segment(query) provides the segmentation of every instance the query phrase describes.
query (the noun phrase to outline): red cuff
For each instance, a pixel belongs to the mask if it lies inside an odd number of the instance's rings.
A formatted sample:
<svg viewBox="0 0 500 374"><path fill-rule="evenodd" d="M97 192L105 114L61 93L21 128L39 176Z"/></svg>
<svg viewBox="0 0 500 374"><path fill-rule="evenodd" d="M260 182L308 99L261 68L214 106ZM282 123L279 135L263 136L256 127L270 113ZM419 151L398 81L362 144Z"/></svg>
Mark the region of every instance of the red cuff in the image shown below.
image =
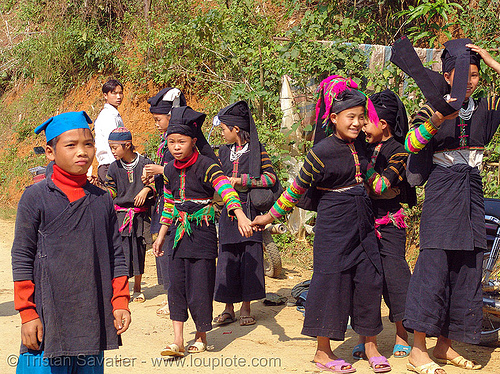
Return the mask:
<svg viewBox="0 0 500 374"><path fill-rule="evenodd" d="M112 279L113 296L111 301L113 308L113 312L118 309L122 309L126 310L130 312L128 305L129 305L130 295L128 281L128 276L123 276Z"/></svg>
<svg viewBox="0 0 500 374"><path fill-rule="evenodd" d="M30 280L26 280L22 281L18 281L14 282L14 301L15 309L19 311L22 323L25 323L35 319L39 318L33 298L35 287L34 283Z"/></svg>

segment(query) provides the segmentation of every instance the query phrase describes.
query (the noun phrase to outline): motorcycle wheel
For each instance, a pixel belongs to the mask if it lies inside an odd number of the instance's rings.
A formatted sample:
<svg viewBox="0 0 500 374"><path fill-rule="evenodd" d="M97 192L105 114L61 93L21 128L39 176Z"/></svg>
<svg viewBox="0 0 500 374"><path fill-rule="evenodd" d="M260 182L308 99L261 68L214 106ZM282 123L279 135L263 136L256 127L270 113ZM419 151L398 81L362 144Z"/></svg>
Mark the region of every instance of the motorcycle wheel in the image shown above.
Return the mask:
<svg viewBox="0 0 500 374"><path fill-rule="evenodd" d="M483 311L483 321L480 342L481 345L497 345L500 340L500 317L487 312L488 311Z"/></svg>
<svg viewBox="0 0 500 374"><path fill-rule="evenodd" d="M271 233L267 229L262 232L264 251L264 272L266 276L274 278L279 277L282 271L282 266L280 253L278 248L272 237Z"/></svg>

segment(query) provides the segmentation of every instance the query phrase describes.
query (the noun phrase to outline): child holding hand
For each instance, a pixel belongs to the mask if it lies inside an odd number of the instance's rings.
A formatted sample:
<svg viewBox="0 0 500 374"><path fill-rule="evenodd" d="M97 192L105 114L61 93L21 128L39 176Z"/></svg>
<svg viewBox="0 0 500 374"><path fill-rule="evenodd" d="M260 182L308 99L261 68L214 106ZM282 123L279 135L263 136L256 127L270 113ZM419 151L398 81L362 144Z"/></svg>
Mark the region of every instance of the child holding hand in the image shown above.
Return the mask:
<svg viewBox="0 0 500 374"><path fill-rule="evenodd" d="M318 89L320 96L316 108L316 135L323 128L328 136L316 143L306 156L303 166L292 184L280 197L268 213L255 218L251 225L262 229L267 224L291 211L308 189L313 187L317 201L317 214L313 254L314 271L308 293L306 313L302 333L317 338L317 347L314 360L319 369L348 374L357 370L350 364L333 354L329 340L343 340L350 315L351 325L355 332L366 337L365 350L372 368L376 371L387 371L391 369L387 359L378 353L375 336L383 330L380 309L382 289L382 268L374 226L374 219L370 201L363 184L368 162L364 149L365 145L358 137L367 118L378 124L377 116L371 103L352 80L333 75L322 81Z"/></svg>
<svg viewBox="0 0 500 374"><path fill-rule="evenodd" d="M217 264L215 296L215 300L226 304L223 312L213 320L219 325L230 323L235 321L234 303L242 302L239 319L240 325L244 326L256 324L255 318L251 315L250 301L265 298L265 290L262 235L258 231L248 238L241 235L236 222L230 218L224 207L219 222L219 256ZM256 127L248 105L245 101L239 101L222 109L217 115L225 140L230 144L221 146L219 150L219 156L224 174L229 176L229 179L239 195L244 210L252 219L258 214L249 197L252 188L270 188L275 185L277 178L268 155L263 145L259 141Z"/></svg>
<svg viewBox="0 0 500 374"><path fill-rule="evenodd" d="M408 153L404 148L404 141L408 128L408 122L405 107L397 95L388 89L370 96L380 122L365 121L363 128L368 146L368 155L371 159L365 179L369 192L375 216L375 226L379 239L381 260L384 272L383 287L383 298L389 309L389 318L396 326L396 343L393 349L393 353L396 358L407 357L412 349L408 344L408 335L402 323L404 314L407 290L411 274L405 258L406 238L406 232L405 215L401 203L407 203L411 208L416 202L416 196L415 189L410 187L406 179L406 168ZM360 343L353 348L353 357L359 359L364 357L364 337L360 337Z"/></svg>
<svg viewBox="0 0 500 374"><path fill-rule="evenodd" d="M228 213L234 215L238 221L238 228L242 236L249 237L253 231L250 225L250 221L244 214L237 194L217 163L210 158L200 154L195 146L198 134L206 116L186 106L178 108L173 108L167 132L167 142L170 153L174 156L175 160L166 164L164 172L164 194L165 202L161 222L162 226L153 247L156 256L164 256L163 245L168 230L172 225L173 245L168 247L168 262L170 286L168 293L168 303L174 331L174 343L167 346L160 354L167 356L183 356L185 351L183 333L184 322L188 319L188 309L196 325L195 342L187 347L189 353L205 352L207 343L206 334L212 327L213 298L215 279L215 260L217 256L217 236L215 224L215 212L212 202L213 196L216 191L222 198L227 207Z"/></svg>

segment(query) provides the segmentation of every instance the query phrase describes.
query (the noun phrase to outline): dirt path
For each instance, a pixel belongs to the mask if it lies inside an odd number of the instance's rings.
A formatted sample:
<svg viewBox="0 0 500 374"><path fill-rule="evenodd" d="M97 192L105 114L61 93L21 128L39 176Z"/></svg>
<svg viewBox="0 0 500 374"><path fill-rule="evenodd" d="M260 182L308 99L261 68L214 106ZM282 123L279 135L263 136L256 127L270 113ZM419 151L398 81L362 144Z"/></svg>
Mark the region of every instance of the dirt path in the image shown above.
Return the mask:
<svg viewBox="0 0 500 374"><path fill-rule="evenodd" d="M123 337L124 346L118 350L105 352L105 373L156 373L166 371L196 373L257 373L319 373L311 361L315 347L315 340L300 334L304 317L292 307L280 306L268 307L259 302L253 302L252 307L258 323L253 326L241 327L235 323L215 329L208 333L210 349L207 353L187 355L185 359L174 361L161 361L159 354L161 348L173 340L170 320L157 317L155 311L164 299L162 287L157 285L153 256L148 251L144 288L147 301L143 304L131 304L133 324ZM13 236L14 222L0 221L0 332L1 336L0 353L0 373L15 373L15 368L11 366L17 357L20 341L20 320L13 303L12 280L10 262L10 252ZM458 351L471 358L475 359L486 367L478 373L491 374L500 372L500 348L488 348L457 344ZM310 276L310 272L297 268L285 266L283 279L266 279L268 292L274 292L290 297L290 290L294 285ZM391 356L394 330L387 318L387 311L384 306L383 312L384 330L378 339L381 352L387 356L393 368L392 373L406 373L406 359L396 359ZM342 342L334 342L335 352L340 357L352 362L350 353L357 339L353 331L348 329L346 340ZM353 363L359 374L372 373L367 361ZM192 341L194 334L194 325L190 319L186 325L185 333L186 343ZM447 374L457 374L465 371L446 365ZM223 305L215 302L214 309L216 314L223 310ZM430 339L428 344L433 347L435 340Z"/></svg>

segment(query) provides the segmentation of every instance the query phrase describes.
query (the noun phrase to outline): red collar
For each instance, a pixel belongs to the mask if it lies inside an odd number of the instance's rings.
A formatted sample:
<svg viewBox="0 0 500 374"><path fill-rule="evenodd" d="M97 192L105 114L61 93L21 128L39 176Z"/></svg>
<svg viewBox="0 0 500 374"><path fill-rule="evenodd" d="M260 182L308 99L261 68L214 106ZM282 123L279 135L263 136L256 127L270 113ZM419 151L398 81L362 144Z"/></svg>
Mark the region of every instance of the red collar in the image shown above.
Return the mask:
<svg viewBox="0 0 500 374"><path fill-rule="evenodd" d="M87 177L85 174L81 175L74 175L65 171L55 164L53 166L53 173L51 178L56 186L60 188L67 196L70 202L77 200L85 195L85 193L82 187L87 183Z"/></svg>
<svg viewBox="0 0 500 374"><path fill-rule="evenodd" d="M199 154L199 152L195 149L191 155L191 156L184 158L186 159L179 160L175 159L174 162L174 167L178 169L183 169L188 167L192 165L197 161Z"/></svg>

